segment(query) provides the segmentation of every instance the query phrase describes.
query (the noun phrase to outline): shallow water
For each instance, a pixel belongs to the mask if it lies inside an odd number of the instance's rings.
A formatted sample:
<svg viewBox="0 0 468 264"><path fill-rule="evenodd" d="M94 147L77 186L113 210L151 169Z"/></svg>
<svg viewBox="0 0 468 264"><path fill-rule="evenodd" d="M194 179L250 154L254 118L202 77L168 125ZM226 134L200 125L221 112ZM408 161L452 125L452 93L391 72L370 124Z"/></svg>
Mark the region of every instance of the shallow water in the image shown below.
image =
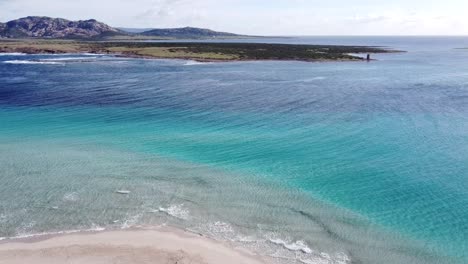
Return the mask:
<svg viewBox="0 0 468 264"><path fill-rule="evenodd" d="M408 53L377 55L375 62L306 63L302 62L242 62L214 64L172 60L139 60L87 54L54 56L13 54L0 56L0 169L0 237L13 237L47 232L99 228L123 228L141 225L169 224L197 232L277 258L279 263L461 263L468 260L468 191L468 63L468 51L455 48L468 47L468 38L350 38L314 38L272 39L267 41L294 43L381 45L409 51ZM118 194L117 190L129 190L129 195Z"/></svg>

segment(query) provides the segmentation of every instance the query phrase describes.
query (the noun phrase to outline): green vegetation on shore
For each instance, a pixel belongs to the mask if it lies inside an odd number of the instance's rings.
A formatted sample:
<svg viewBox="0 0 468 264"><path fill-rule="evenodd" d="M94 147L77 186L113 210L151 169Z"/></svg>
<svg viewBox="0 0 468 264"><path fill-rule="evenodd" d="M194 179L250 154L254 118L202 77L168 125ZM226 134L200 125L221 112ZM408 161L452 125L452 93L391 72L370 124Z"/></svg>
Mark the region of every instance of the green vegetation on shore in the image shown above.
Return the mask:
<svg viewBox="0 0 468 264"><path fill-rule="evenodd" d="M157 58L182 59L191 59L201 61L232 61L255 60L286 60L309 61L338 61L343 60L347 61L360 60L365 60L361 57L349 54L364 53L387 53L395 51L385 49L377 47L357 46L309 45L273 44L247 43L200 43L192 42L188 43L160 42L97 42L81 41L59 40L12 40L0 40L0 53L11 52L19 52L31 54L87 53L112 54L128 57Z"/></svg>

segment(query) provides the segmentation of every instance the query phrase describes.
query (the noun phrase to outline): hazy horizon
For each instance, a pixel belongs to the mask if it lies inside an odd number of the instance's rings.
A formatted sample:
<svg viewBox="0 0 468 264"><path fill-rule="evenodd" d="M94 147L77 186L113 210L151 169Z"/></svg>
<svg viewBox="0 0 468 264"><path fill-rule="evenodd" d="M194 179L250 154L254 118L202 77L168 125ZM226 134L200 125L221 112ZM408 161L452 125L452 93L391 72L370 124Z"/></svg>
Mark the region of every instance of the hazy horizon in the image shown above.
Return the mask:
<svg viewBox="0 0 468 264"><path fill-rule="evenodd" d="M0 21L4 22L22 17L35 15L66 18L74 20L94 18L115 27L134 28L173 28L189 26L250 35L295 36L429 36L459 36L468 35L468 20L464 13L468 6L466 1L454 0L449 4L440 0L416 0L409 3L402 0L386 1L352 0L354 1L334 0L325 2L312 0L273 1L257 0L248 1L218 0L201 0L197 1L181 0L153 0L117 1L104 0L99 2L87 0L76 2L68 2L53 0L43 0L39 6L34 0L0 0Z"/></svg>

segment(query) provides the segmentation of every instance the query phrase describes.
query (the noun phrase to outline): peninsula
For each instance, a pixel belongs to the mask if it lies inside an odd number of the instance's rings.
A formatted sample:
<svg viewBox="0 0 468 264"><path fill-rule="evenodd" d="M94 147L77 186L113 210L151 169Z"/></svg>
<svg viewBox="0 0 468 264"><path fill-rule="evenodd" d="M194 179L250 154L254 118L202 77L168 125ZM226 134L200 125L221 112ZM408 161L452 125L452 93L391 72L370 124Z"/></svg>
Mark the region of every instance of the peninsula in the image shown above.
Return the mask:
<svg viewBox="0 0 468 264"><path fill-rule="evenodd" d="M109 42L87 41L52 40L11 40L0 40L0 53L52 54L71 53L82 53L109 54L126 57L145 58L188 59L199 61L219 62L232 61L282 60L309 61L361 61L366 59L362 57L350 54L386 53L394 51L377 47L353 46L308 45L273 44L251 43L209 43L191 42L187 43L163 42Z"/></svg>

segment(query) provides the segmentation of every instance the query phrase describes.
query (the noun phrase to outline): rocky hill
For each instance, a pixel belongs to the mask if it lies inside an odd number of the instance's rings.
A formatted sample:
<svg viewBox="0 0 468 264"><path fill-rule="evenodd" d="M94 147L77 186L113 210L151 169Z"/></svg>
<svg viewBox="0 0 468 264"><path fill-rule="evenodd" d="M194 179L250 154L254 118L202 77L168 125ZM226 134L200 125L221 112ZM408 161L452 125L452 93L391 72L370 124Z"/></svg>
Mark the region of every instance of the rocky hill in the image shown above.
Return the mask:
<svg viewBox="0 0 468 264"><path fill-rule="evenodd" d="M154 29L140 33L141 35L148 36L162 37L182 39L211 38L218 38L239 37L243 37L242 35L232 34L234 33L219 32L208 29L189 27L182 28L162 29Z"/></svg>
<svg viewBox="0 0 468 264"><path fill-rule="evenodd" d="M39 38L62 39L104 39L110 37L115 37L118 39L129 39L141 36L148 38L181 39L198 39L221 38L226 38L247 37L247 36L224 32L220 32L207 29L191 27L162 29L118 29L93 19L87 20L72 21L61 18L55 18L36 16L28 16L28 17L17 19L4 23L0 23L0 38Z"/></svg>
<svg viewBox="0 0 468 264"><path fill-rule="evenodd" d="M61 18L40 17L34 16L30 16L28 17L22 18L4 23L0 23L0 37L11 38L98 38L104 36L108 36L124 34L123 32L93 19L88 20L72 21Z"/></svg>

